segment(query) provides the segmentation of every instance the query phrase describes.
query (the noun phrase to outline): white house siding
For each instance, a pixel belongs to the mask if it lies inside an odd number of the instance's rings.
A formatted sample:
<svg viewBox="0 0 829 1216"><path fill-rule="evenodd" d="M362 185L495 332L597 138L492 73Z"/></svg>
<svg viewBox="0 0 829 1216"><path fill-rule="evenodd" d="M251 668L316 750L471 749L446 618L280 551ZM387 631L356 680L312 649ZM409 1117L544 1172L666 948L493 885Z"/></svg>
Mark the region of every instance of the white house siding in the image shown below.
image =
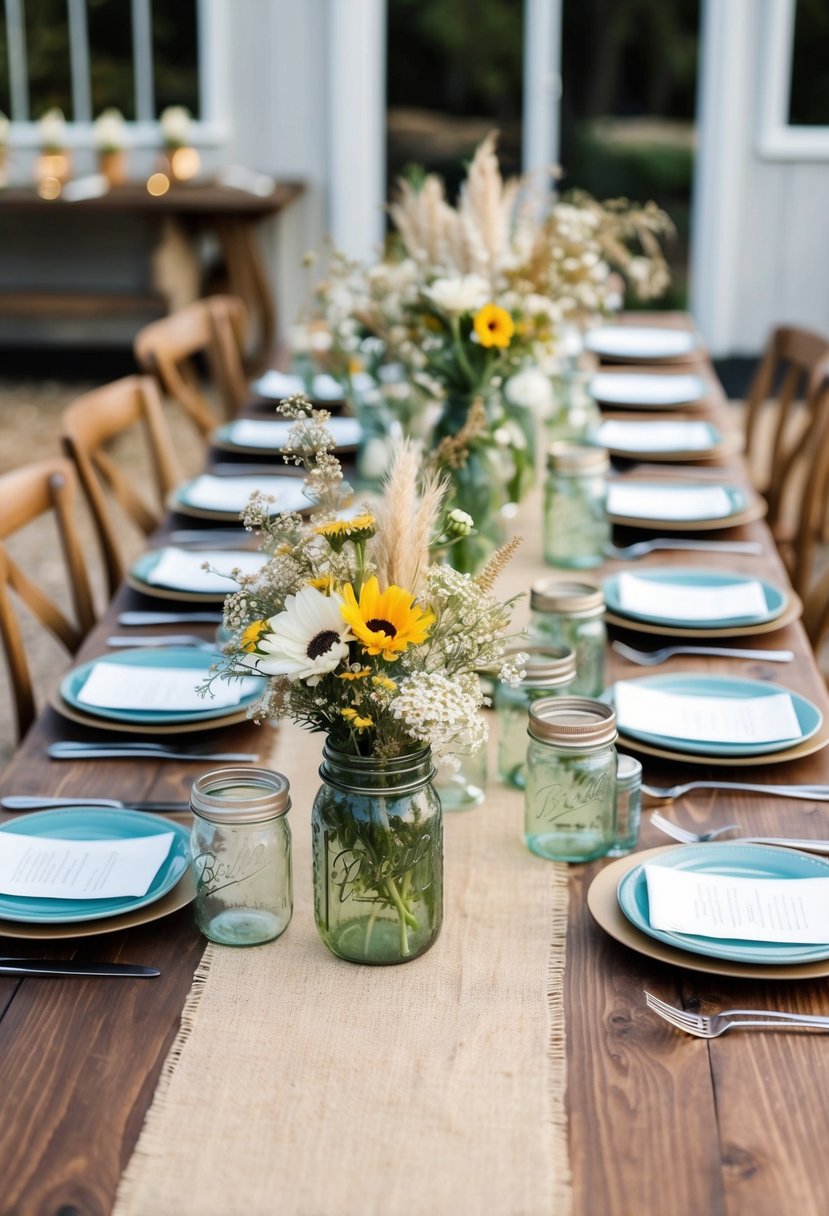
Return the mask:
<svg viewBox="0 0 829 1216"><path fill-rule="evenodd" d="M762 92L767 83L765 56L770 7L780 0L704 0L700 60L699 138L692 231L692 310L697 324L714 356L757 354L774 324L794 323L829 333L829 159L804 161L773 159L762 155L758 145Z"/></svg>

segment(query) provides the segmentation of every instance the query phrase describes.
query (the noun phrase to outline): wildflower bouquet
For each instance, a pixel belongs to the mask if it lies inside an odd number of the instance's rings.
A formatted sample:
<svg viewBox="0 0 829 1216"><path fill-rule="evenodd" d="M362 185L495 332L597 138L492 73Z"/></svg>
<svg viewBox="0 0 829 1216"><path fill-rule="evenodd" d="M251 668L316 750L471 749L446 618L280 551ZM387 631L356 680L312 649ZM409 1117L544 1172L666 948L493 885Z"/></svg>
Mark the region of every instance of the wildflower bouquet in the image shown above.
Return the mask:
<svg viewBox="0 0 829 1216"><path fill-rule="evenodd" d="M313 808L317 923L324 941L334 952L357 961L392 962L414 957L434 941L440 923L442 838L439 803L431 787L431 757L457 764L457 754L474 751L484 743L488 729L478 711L483 702L477 669L497 667L513 683L523 674L504 658L511 606L490 594L494 580L515 548L515 541L494 556L477 579L429 561L430 548L448 546L471 530L470 518L445 509L446 486L437 472L424 473L415 447L402 445L377 506L346 513L348 493L326 424L329 415L301 398L290 398L280 408L293 422L285 458L305 467L307 491L315 505L308 518L292 513L270 515L268 502L255 495L245 514L246 526L260 530L269 559L260 573L239 577L239 589L226 600L224 618L232 637L215 677L262 673L268 684L252 716L287 718L312 731L325 732L323 787Z"/></svg>

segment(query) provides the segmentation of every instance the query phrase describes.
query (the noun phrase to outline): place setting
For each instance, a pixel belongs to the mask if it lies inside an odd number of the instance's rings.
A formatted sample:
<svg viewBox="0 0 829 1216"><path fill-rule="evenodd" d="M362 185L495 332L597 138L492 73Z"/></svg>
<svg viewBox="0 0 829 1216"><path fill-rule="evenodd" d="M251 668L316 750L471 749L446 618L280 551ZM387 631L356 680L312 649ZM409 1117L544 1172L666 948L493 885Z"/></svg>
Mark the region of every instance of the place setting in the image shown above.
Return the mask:
<svg viewBox="0 0 829 1216"><path fill-rule="evenodd" d="M238 473L231 475L220 475L214 472L203 473L179 486L172 494L168 503L169 509L184 515L213 520L237 520L254 493L273 500L269 508L272 514L280 512L307 512L313 506L305 494L302 476L289 471L265 474L245 472L240 464Z"/></svg>
<svg viewBox="0 0 829 1216"><path fill-rule="evenodd" d="M689 764L735 767L780 764L819 751L829 743L829 731L820 710L810 700L778 684L750 678L683 672L617 680L602 696L615 709L620 745L639 753Z"/></svg>
<svg viewBox="0 0 829 1216"><path fill-rule="evenodd" d="M611 457L626 461L678 462L711 462L736 450L736 440L725 438L713 423L695 419L662 419L644 418L620 419L606 416L589 435L590 442L607 450Z"/></svg>
<svg viewBox="0 0 829 1216"><path fill-rule="evenodd" d="M214 682L206 695L197 690L206 683L219 654L217 649L204 650L194 646L165 646L160 638L158 647L144 646L114 651L73 668L61 681L51 700L52 707L64 718L81 725L101 730L140 735L175 734L210 730L244 721L248 710L261 695L263 678L255 674L230 681Z"/></svg>
<svg viewBox="0 0 829 1216"><path fill-rule="evenodd" d="M704 378L697 373L625 370L599 370L592 376L589 387L591 395L602 409L625 410L644 410L662 413L681 412L695 412L708 407L709 388Z"/></svg>
<svg viewBox="0 0 829 1216"><path fill-rule="evenodd" d="M149 923L187 906L196 897L190 862L189 825L136 810L96 805L95 800L76 799L78 805L31 812L0 824L0 934L13 939L63 939L89 937ZM112 964L93 964L88 971L81 964L77 969L80 974L159 974L153 969L120 967Z"/></svg>
<svg viewBox="0 0 829 1216"><path fill-rule="evenodd" d="M195 549L172 545L146 551L133 562L127 574L127 582L134 589L145 595L191 603L222 603L227 595L239 589L232 572L252 576L261 570L267 559L261 552L244 549L210 548L211 535L205 533L204 548Z"/></svg>
<svg viewBox="0 0 829 1216"><path fill-rule="evenodd" d="M762 518L766 511L765 501L752 490L738 484L729 482L720 484L688 481L645 481L627 479L614 481L608 485L607 504L608 517L613 524L642 528L655 526L668 531L707 531L734 527Z"/></svg>
<svg viewBox="0 0 829 1216"><path fill-rule="evenodd" d="M603 579L608 623L629 630L650 635L655 633L671 637L695 639L759 635L773 632L798 619L803 607L794 592L759 577L743 575L716 568L696 567L651 567L640 572L620 571Z"/></svg>
<svg viewBox="0 0 829 1216"><path fill-rule="evenodd" d="M278 455L288 441L290 429L294 424L286 419L240 418L218 427L210 436L210 443L218 449L237 453L263 455ZM335 444L334 451L344 454L356 453L363 434L362 426L356 418L343 414L331 417L327 425Z"/></svg>
<svg viewBox="0 0 829 1216"><path fill-rule="evenodd" d="M701 343L697 335L692 329L630 325L603 325L587 330L584 335L584 348L601 359L615 362L664 361L685 361L699 356Z"/></svg>

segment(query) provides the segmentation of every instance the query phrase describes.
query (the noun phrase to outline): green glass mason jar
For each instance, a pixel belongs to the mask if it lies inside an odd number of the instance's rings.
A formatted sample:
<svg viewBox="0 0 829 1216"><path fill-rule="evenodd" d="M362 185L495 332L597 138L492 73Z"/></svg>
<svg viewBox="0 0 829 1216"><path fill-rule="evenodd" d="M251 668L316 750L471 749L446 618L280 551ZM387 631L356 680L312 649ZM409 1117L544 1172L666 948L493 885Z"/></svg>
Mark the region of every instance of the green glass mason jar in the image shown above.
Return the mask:
<svg viewBox="0 0 829 1216"><path fill-rule="evenodd" d="M562 646L573 650L576 656L576 675L570 690L574 695L597 697L604 691L607 642L604 592L596 584L583 580L542 579L532 585L530 597L530 633L532 641L540 645Z"/></svg>
<svg viewBox="0 0 829 1216"><path fill-rule="evenodd" d="M554 411L546 426L547 442L564 441L576 443L585 442L589 434L599 425L601 414L591 389L594 372L576 367L567 367L553 379L554 401Z"/></svg>
<svg viewBox="0 0 829 1216"><path fill-rule="evenodd" d="M616 773L617 759L614 743L617 736L614 711L604 703L589 698L559 697L533 702L529 708L529 745L527 753L527 782L525 792L525 842L531 851L546 859L571 862L585 862L606 855L615 842Z"/></svg>
<svg viewBox="0 0 829 1216"><path fill-rule="evenodd" d="M290 922L292 910L291 834L286 815L291 805L288 779L281 774L263 768L227 767L202 774L193 784L189 802L194 816L191 833L191 858L196 887L194 907L197 926L209 940L231 946L250 946L278 938Z"/></svg>
<svg viewBox="0 0 829 1216"><path fill-rule="evenodd" d="M574 568L586 568L600 565L605 559L605 549L609 542L611 533L607 509L607 476L609 461L607 451L593 446L556 442L550 446L548 454L548 474L545 491L544 526L544 559L550 565Z"/></svg>
<svg viewBox="0 0 829 1216"><path fill-rule="evenodd" d="M428 747L397 758L361 757L342 753L325 742L320 775L323 780L312 809L313 870L316 925L323 941L334 954L350 961L372 964L393 964L411 960L426 951L437 938L442 922L443 836L441 803L432 786L434 771Z"/></svg>
<svg viewBox="0 0 829 1216"><path fill-rule="evenodd" d="M521 789L525 789L526 779L527 732L529 706L533 700L569 693L576 673L576 656L570 648L545 646L512 648L514 654L519 648L527 657L526 676L516 687L500 682L495 690L495 706L499 722L498 777L502 783Z"/></svg>

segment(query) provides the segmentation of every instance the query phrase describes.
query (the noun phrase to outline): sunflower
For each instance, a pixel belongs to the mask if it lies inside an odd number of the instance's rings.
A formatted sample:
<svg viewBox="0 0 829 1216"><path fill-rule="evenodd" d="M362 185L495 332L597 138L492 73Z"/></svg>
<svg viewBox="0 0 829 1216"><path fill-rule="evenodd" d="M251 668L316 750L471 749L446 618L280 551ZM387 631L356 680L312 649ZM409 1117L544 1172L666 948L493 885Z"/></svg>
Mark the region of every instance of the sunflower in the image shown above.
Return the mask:
<svg viewBox="0 0 829 1216"><path fill-rule="evenodd" d="M380 655L388 661L395 661L409 645L423 643L435 619L434 614L416 607L411 593L393 584L381 593L377 576L371 576L362 587L358 603L351 585L347 583L343 589L342 616L368 655Z"/></svg>
<svg viewBox="0 0 829 1216"><path fill-rule="evenodd" d="M264 625L255 640L255 651L244 656L243 663L267 675L283 675L294 680L304 680L313 688L323 676L333 671L349 655L348 643L354 639L341 615L342 601L335 596L327 596L307 584L295 595L289 595L285 601L285 609L265 622L256 622L258 626Z"/></svg>
<svg viewBox="0 0 829 1216"><path fill-rule="evenodd" d="M482 307L474 317L473 326L481 345L486 348L496 347L505 349L508 345L516 329L512 318L508 312L493 303L488 303Z"/></svg>

